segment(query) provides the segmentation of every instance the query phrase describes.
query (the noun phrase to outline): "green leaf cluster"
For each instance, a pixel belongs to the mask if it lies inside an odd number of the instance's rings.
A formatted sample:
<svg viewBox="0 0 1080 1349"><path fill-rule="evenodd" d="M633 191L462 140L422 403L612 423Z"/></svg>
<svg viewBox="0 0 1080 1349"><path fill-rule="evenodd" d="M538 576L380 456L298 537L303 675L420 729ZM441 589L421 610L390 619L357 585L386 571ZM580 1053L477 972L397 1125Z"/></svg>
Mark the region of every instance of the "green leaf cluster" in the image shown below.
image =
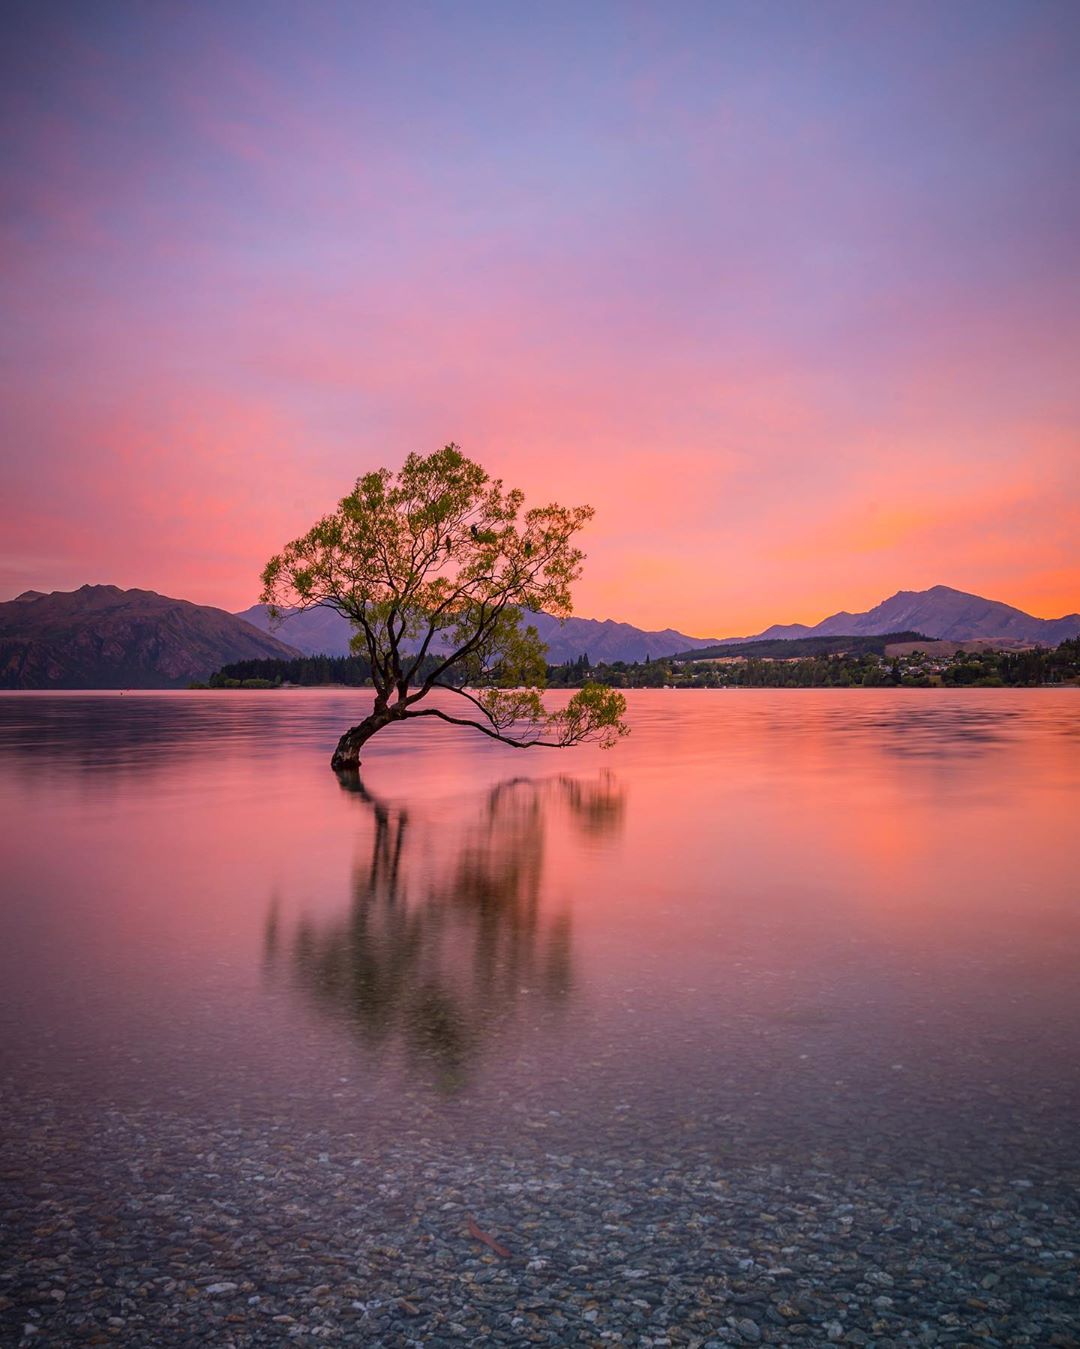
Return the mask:
<svg viewBox="0 0 1080 1349"><path fill-rule="evenodd" d="M526 508L523 494L492 478L453 443L428 456L410 455L396 474L385 468L363 475L335 510L270 560L264 570L262 599L274 617L323 605L344 615L355 627L352 650L368 663L377 712L395 720L424 714L471 726L513 745L574 744L587 739L609 745L623 733L622 706L593 694L554 713L545 709L539 693L545 682L545 650L534 627L523 624L524 611L542 611L562 619L572 613L571 587L580 575L584 556L575 539L594 514L591 506L564 507L557 504ZM472 704L466 719L416 705L435 689L450 689Z"/></svg>

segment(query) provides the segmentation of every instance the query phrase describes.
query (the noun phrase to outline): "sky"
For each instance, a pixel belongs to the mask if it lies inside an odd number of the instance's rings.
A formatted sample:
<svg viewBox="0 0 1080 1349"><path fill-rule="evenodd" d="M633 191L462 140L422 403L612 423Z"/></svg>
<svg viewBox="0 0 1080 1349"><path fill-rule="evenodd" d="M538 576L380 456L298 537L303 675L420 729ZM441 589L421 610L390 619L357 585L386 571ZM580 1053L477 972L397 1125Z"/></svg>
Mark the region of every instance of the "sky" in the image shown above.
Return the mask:
<svg viewBox="0 0 1080 1349"><path fill-rule="evenodd" d="M362 472L453 441L532 501L595 505L576 612L717 637L869 607L895 591L948 583L1051 617L1080 609L1080 7L1073 2L714 0L704 3L322 3L15 0L0 18L0 598L97 582L139 587L237 610L255 601L265 559L334 506Z"/></svg>

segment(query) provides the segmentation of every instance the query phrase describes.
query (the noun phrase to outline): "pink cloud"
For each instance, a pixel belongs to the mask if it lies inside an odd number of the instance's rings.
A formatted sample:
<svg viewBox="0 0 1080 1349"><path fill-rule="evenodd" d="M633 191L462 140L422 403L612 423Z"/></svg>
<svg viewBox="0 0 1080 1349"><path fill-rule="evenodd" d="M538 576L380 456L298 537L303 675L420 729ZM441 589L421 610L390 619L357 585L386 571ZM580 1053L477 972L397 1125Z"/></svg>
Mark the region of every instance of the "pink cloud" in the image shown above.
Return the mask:
<svg viewBox="0 0 1080 1349"><path fill-rule="evenodd" d="M44 86L18 81L3 95L18 137L8 182L3 438L15 461L5 482L2 584L10 590L112 579L239 607L253 600L262 561L347 491L358 472L453 440L535 498L591 501L598 509L577 611L719 635L871 604L896 589L945 581L1047 612L1080 606L1075 544L1078 438L1075 258L1055 96L1061 58L1041 21L1014 43L985 34L926 53L925 35L904 16L848 16L831 29L749 35L738 23L710 21L696 44L664 15L636 11L609 33L574 28L587 60L570 61L541 21L532 47L486 32L407 33L399 20L316 15L301 34L268 26L239 43L230 25L187 14L126 47L105 31L49 31L60 66Z"/></svg>

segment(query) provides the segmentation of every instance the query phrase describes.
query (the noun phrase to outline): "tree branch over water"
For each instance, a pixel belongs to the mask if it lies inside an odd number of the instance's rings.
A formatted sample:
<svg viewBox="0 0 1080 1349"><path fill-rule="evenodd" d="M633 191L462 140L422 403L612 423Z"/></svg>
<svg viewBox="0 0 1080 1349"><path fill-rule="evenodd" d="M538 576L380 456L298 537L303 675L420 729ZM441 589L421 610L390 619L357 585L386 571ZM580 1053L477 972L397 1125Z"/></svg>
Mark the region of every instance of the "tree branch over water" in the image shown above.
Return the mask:
<svg viewBox="0 0 1080 1349"><path fill-rule="evenodd" d="M566 747L592 740L607 748L625 733L625 699L614 690L586 684L561 710L545 709L540 692L545 682L545 649L534 626L523 623L527 609L565 618L572 613L570 586L579 578L584 555L573 540L593 516L593 507L550 505L525 509L523 494L493 479L452 444L428 456L410 455L397 475L384 468L363 476L336 510L270 560L263 572L263 598L274 619L323 605L347 616L357 629L351 648L368 660L376 700L370 716L343 734L331 762L336 770L357 768L365 742L389 725L427 715L473 729L513 747ZM416 706L437 689L459 695L478 715L455 716L435 708Z"/></svg>

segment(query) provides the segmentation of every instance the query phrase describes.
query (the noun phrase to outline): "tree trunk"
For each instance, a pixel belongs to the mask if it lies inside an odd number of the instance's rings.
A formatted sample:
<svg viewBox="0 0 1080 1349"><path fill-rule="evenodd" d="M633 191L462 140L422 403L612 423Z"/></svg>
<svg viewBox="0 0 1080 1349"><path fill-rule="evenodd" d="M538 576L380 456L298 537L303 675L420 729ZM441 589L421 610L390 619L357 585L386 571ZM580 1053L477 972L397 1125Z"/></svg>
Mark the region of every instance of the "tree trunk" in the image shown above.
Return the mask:
<svg viewBox="0 0 1080 1349"><path fill-rule="evenodd" d="M336 772L357 770L360 765L360 749L373 735L395 719L388 711L381 711L373 714L344 733L340 739L331 760L331 768Z"/></svg>

